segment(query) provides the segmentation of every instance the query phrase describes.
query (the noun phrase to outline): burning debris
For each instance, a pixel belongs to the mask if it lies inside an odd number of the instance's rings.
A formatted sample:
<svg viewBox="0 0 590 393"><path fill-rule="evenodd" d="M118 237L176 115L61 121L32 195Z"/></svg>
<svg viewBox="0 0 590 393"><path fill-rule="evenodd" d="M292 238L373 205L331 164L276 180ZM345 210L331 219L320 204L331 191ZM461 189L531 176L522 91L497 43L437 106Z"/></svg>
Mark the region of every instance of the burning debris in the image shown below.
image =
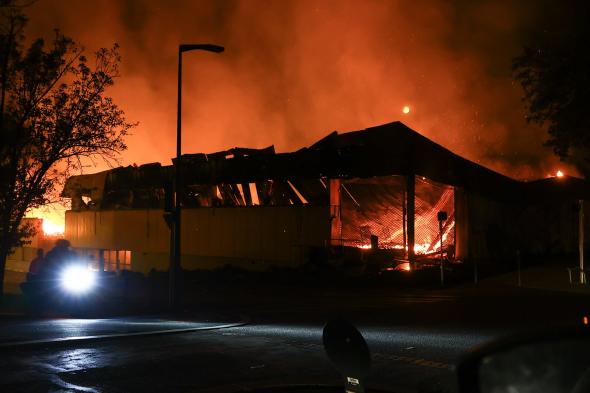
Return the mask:
<svg viewBox="0 0 590 393"><path fill-rule="evenodd" d="M371 236L378 237L378 249L400 251L406 256L408 251L407 234L407 217L406 182L402 176L384 176L371 178L346 180L342 184L342 204L341 208L342 230L342 245L372 250ZM420 177L416 182L416 205L414 254L423 256L438 255L441 247L437 214L441 211L449 211L449 218L444 222L442 234L444 253L449 257L448 250L454 248L454 189Z"/></svg>

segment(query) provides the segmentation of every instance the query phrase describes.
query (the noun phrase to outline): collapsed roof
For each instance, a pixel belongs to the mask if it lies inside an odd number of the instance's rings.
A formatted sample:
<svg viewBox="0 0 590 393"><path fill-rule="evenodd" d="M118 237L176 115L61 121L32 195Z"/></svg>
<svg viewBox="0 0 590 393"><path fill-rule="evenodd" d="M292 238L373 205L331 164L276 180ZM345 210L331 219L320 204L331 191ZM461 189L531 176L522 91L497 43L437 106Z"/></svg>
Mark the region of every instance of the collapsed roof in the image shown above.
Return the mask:
<svg viewBox="0 0 590 393"><path fill-rule="evenodd" d="M273 146L263 149L236 148L211 154L187 154L182 156L183 182L185 186L196 185L247 184L271 181L298 183L297 188L316 188L320 185L303 181L307 179L336 178L363 178L392 175L416 175L482 195L505 200L514 200L537 195L545 182L524 183L507 177L457 155L399 122L394 122L358 131L343 133L334 132L312 145L293 152L275 153ZM138 166L121 167L91 175L72 176L66 183L61 196L72 198L84 196L101 201L108 190L148 189L161 189L174 178L173 166L162 166L158 163ZM590 187L585 180L575 179L567 182L569 186L561 193L559 187L552 187L552 195L579 198L590 196Z"/></svg>

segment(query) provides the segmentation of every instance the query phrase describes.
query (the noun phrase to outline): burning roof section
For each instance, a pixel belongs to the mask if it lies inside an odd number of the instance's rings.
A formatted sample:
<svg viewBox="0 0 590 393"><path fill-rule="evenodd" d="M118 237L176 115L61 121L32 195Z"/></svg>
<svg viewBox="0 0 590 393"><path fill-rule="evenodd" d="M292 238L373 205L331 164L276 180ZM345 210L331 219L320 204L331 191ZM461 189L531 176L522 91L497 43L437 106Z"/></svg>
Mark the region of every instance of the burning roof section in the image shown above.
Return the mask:
<svg viewBox="0 0 590 393"><path fill-rule="evenodd" d="M513 200L538 194L538 187L544 188L544 182L523 183L502 175L457 155L416 132L398 121L358 131L343 133L334 132L310 146L294 152L275 153L273 146L262 149L236 148L211 154L185 154L182 159L185 193L183 203L187 206L231 206L312 204L329 205L328 188L325 179L335 178L350 179L397 175L416 175L444 185L457 187L495 199ZM139 166L121 167L91 175L72 176L66 183L61 196L72 198L74 210L81 208L93 209L163 207L166 185L172 183L174 172L172 167L153 163ZM587 182L577 179L568 181L568 195L590 195L590 188ZM560 194L560 187L556 184L555 193Z"/></svg>

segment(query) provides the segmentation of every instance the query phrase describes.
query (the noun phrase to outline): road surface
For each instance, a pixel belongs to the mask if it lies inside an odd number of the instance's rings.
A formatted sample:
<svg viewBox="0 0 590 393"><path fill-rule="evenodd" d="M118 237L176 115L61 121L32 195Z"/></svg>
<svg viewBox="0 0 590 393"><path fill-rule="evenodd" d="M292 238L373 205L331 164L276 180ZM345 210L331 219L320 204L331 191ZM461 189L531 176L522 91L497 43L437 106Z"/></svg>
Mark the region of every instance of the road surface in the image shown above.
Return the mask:
<svg viewBox="0 0 590 393"><path fill-rule="evenodd" d="M585 297L537 293L525 295L468 296L453 294L388 295L372 293L365 296L346 294L325 294L320 299L310 295L284 303L282 296L252 305L226 305L223 311L247 311L250 315L250 323L241 326L150 336L135 336L73 342L46 343L5 348L0 359L0 390L14 392L76 391L83 392L236 392L268 386L319 385L339 386L341 379L329 362L322 348L321 329L326 319L345 315L358 326L369 344L373 361L372 370L367 382L367 387L398 392L455 392L456 386L453 365L461 355L474 346L511 332L531 329L538 325L558 325L575 323L580 318L588 303ZM83 324L83 331L75 333L89 336L136 332L140 319L120 318L80 322L75 320L8 321L0 332L14 332L18 323L35 332L34 339L68 337L63 326ZM176 329L180 326L214 326L215 321L169 321L162 319L147 330ZM14 336L3 341L27 341Z"/></svg>

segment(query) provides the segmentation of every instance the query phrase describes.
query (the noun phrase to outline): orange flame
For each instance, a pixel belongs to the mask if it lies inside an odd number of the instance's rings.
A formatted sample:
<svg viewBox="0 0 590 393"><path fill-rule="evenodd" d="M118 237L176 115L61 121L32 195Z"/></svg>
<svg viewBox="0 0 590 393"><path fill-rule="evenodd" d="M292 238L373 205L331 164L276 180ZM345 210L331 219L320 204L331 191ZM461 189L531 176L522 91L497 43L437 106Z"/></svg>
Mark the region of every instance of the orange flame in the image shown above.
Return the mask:
<svg viewBox="0 0 590 393"><path fill-rule="evenodd" d="M45 235L53 236L60 235L64 234L65 228L64 224L60 224L46 218L43 218L42 228Z"/></svg>

